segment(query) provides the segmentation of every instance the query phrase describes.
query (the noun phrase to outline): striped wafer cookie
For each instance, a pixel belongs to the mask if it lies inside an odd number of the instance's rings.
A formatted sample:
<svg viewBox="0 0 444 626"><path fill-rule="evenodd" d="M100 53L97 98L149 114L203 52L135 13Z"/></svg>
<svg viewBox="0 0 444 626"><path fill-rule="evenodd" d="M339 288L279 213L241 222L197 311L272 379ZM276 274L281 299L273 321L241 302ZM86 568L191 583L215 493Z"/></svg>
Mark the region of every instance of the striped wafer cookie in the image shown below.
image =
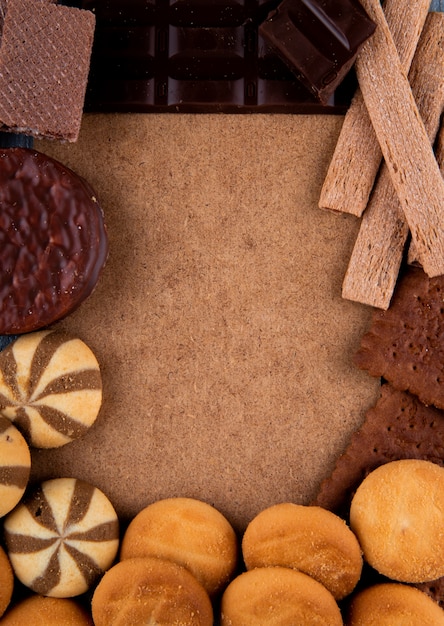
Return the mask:
<svg viewBox="0 0 444 626"><path fill-rule="evenodd" d="M31 460L29 448L24 438L14 425L10 421L4 417L0 416L0 517L4 516L12 510L22 497L28 482L30 472Z"/></svg>
<svg viewBox="0 0 444 626"><path fill-rule="evenodd" d="M31 446L45 448L59 447L83 435L94 422L101 406L102 398L102 384L99 363L89 347L82 340L54 331L41 331L20 337L0 353L0 413L16 424Z"/></svg>
<svg viewBox="0 0 444 626"><path fill-rule="evenodd" d="M41 595L56 597L71 597L86 592L112 564L116 556L119 543L119 527L116 513L111 503L101 490L85 482L72 478L60 478L43 482L29 497L15 508L5 519L4 525L6 548L15 574L22 583Z"/></svg>

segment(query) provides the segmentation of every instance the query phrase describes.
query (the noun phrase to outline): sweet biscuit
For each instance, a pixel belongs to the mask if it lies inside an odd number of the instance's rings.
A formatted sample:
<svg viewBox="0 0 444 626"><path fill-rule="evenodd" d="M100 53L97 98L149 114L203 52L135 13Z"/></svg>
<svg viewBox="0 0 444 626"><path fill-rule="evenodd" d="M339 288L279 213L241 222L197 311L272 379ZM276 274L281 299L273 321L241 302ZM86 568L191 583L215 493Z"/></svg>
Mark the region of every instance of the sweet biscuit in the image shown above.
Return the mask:
<svg viewBox="0 0 444 626"><path fill-rule="evenodd" d="M405 459L388 463L377 468L363 480L353 497L350 509L350 525L357 536L363 551L364 558L376 571L392 580L409 583L415 583L432 581L444 575L444 468L428 461L413 459Z"/></svg>
<svg viewBox="0 0 444 626"><path fill-rule="evenodd" d="M139 512L129 525L122 539L120 559L151 556L170 560L187 568L205 588L210 595L216 594L228 583L236 567L238 552L237 538L232 527L225 517L211 505L196 499L176 497L156 501Z"/></svg>
<svg viewBox="0 0 444 626"><path fill-rule="evenodd" d="M142 626L149 624L164 626L184 625L189 626L213 626L213 610L208 594L202 586L187 569L170 561L148 557L142 558L127 559L118 563L108 570L96 588L92 600L92 613L95 626Z"/></svg>
<svg viewBox="0 0 444 626"><path fill-rule="evenodd" d="M397 389L410 392L415 395L425 404L444 409L444 362L442 355L444 349L443 334L441 330L444 311L443 301L444 291L444 276L430 278L418 267L409 267L400 280L395 291L390 308L385 311L375 311L370 329L362 338L360 347L354 358L355 364L373 376L383 378L389 382Z"/></svg>
<svg viewBox="0 0 444 626"><path fill-rule="evenodd" d="M385 583L372 586L360 592L352 599L345 622L347 626L444 626L444 611L428 596L414 587L397 583Z"/></svg>
<svg viewBox="0 0 444 626"><path fill-rule="evenodd" d="M31 457L29 448L27 443L22 435L18 430L7 418L0 415L0 517L2 517L11 511L18 503L23 495L29 480L31 464Z"/></svg>
<svg viewBox="0 0 444 626"><path fill-rule="evenodd" d="M25 585L38 594L54 597L72 597L86 592L112 564L117 554L119 542L119 527L116 512L106 496L97 488L85 482L70 477L45 481L39 486L6 517L4 523L6 549L16 576Z"/></svg>
<svg viewBox="0 0 444 626"><path fill-rule="evenodd" d="M289 503L282 503L270 507L260 512L249 524L242 539L242 553L247 569L272 566L289 567L304 572L325 586L338 601L351 593L359 581L363 563L360 546L355 535L341 518L331 512L316 506L306 506Z"/></svg>
<svg viewBox="0 0 444 626"><path fill-rule="evenodd" d="M93 626L92 618L88 612L78 603L71 599L54 598L36 595L32 595L16 604L6 613L1 621L1 626L48 626L52 625L57 626Z"/></svg>
<svg viewBox="0 0 444 626"><path fill-rule="evenodd" d="M12 568L6 553L0 545L0 617L4 614L10 603L14 588L14 577ZM1 623L3 624L3 619Z"/></svg>
<svg viewBox="0 0 444 626"><path fill-rule="evenodd" d="M319 583L304 573L284 567L267 567L253 569L241 574L230 583L223 594L221 604L221 626L274 626L307 624L321 626L341 626L343 623L338 605L328 590Z"/></svg>
<svg viewBox="0 0 444 626"><path fill-rule="evenodd" d="M42 448L59 447L84 435L97 418L102 402L102 383L99 365L95 356L89 347L80 339L56 331L40 331L21 336L0 353L0 414L12 421L19 428L30 445Z"/></svg>

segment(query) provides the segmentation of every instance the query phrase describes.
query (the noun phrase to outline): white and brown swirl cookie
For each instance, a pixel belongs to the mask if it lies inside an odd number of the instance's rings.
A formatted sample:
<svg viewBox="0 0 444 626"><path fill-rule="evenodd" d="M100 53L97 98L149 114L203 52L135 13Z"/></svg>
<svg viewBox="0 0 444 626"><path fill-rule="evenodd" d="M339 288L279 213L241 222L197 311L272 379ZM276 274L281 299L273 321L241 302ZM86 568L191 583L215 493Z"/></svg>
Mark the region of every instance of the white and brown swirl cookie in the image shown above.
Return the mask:
<svg viewBox="0 0 444 626"><path fill-rule="evenodd" d="M15 426L6 418L0 415L0 517L2 517L11 511L18 503L23 495L27 485L30 473L31 459L29 448L24 438Z"/></svg>
<svg viewBox="0 0 444 626"><path fill-rule="evenodd" d="M111 503L101 490L85 482L72 478L60 478L43 482L30 496L21 503L5 518L4 527L6 548L15 574L20 581L38 594L54 597L72 597L86 592L112 564L117 554L119 543L119 526L116 513Z"/></svg>
<svg viewBox="0 0 444 626"><path fill-rule="evenodd" d="M102 381L99 365L95 356L89 347L81 340L56 331L40 331L21 336L0 353L0 414L8 418L17 426L31 446L43 448L59 447L84 435L96 419L102 403Z"/></svg>

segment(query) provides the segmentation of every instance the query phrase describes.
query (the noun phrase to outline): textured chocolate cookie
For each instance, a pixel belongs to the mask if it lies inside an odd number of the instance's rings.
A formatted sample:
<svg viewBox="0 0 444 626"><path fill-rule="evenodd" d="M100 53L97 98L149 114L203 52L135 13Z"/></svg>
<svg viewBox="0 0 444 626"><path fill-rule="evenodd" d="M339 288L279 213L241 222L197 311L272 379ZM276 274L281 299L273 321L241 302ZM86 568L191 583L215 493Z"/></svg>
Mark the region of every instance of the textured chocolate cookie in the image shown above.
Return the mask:
<svg viewBox="0 0 444 626"><path fill-rule="evenodd" d="M43 482L31 495L6 516L4 523L6 549L16 576L25 585L40 595L55 597L72 597L86 592L112 564L116 556L119 543L119 527L116 512L106 496L97 487L73 478L60 478Z"/></svg>
<svg viewBox="0 0 444 626"><path fill-rule="evenodd" d="M108 242L103 213L96 195L87 182L59 162L37 151L24 148L0 149L0 267L0 334L19 334L33 331L48 325L72 312L90 295L96 285L108 254Z"/></svg>
<svg viewBox="0 0 444 626"><path fill-rule="evenodd" d="M0 353L0 414L14 422L31 446L43 448L59 447L85 434L96 419L102 403L102 383L99 365L95 356L89 347L80 339L55 331L38 331L38 332L22 335Z"/></svg>
<svg viewBox="0 0 444 626"><path fill-rule="evenodd" d="M160 558L132 558L118 563L106 572L95 590L92 600L92 613L95 626L144 626L150 624L158 626L213 626L213 611L210 599L204 588L187 569L175 563Z"/></svg>
<svg viewBox="0 0 444 626"><path fill-rule="evenodd" d="M360 347L354 359L356 365L376 377L382 377L393 385L396 389L409 391L418 397L425 404L444 409L444 276L430 278L419 268L409 267L398 283L390 308L385 311L375 311L370 330L363 336Z"/></svg>
<svg viewBox="0 0 444 626"><path fill-rule="evenodd" d="M36 595L32 595L11 607L0 622L2 626L93 626L92 618L85 608L75 601L71 599L54 598Z"/></svg>
<svg viewBox="0 0 444 626"><path fill-rule="evenodd" d="M11 511L18 503L23 495L29 480L31 464L31 457L28 445L22 435L14 425L6 418L0 415L0 517L2 517Z"/></svg>

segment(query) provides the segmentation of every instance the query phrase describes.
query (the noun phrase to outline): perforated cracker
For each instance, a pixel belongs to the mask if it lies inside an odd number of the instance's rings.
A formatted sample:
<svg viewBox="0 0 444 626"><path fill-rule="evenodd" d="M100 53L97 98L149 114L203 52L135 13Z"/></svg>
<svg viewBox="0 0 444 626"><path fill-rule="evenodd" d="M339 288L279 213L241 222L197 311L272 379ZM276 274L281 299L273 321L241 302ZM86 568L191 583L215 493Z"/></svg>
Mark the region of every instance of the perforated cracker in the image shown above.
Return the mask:
<svg viewBox="0 0 444 626"><path fill-rule="evenodd" d="M354 359L356 365L376 377L382 377L393 385L396 389L409 391L418 397L425 404L444 409L444 276L430 278L419 268L409 267L398 283L390 308L385 311L379 311L374 313L370 330L363 336L360 347Z"/></svg>

